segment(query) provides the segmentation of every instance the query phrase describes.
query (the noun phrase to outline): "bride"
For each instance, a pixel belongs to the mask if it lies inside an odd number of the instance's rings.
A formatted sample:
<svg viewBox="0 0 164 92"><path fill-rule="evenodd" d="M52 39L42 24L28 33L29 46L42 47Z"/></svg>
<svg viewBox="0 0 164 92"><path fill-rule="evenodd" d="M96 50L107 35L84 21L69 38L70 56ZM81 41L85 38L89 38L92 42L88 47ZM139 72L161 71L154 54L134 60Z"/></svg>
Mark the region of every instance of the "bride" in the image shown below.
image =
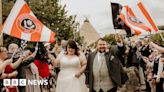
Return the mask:
<svg viewBox="0 0 164 92"><path fill-rule="evenodd" d="M60 67L60 71L57 79L57 83L56 90L55 92L86 92L85 79L84 70L85 72L86 67L86 63L87 63L86 59L84 55L78 51L78 48L75 42L76 41L70 40L69 40L66 47L66 53L62 55L60 55L55 59L53 63L55 65L53 66L58 66Z"/></svg>

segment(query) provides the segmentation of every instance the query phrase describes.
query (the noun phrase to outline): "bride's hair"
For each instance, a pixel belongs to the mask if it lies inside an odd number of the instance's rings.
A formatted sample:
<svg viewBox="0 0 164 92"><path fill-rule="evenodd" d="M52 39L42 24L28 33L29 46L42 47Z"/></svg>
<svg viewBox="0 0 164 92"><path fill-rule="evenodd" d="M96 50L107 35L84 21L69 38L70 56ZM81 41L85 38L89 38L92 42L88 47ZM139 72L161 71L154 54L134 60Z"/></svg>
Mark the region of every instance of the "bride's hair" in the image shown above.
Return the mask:
<svg viewBox="0 0 164 92"><path fill-rule="evenodd" d="M75 49L75 55L79 56L79 49L75 41L71 40L68 40L66 47L66 54L68 54L67 49L67 47L74 49Z"/></svg>

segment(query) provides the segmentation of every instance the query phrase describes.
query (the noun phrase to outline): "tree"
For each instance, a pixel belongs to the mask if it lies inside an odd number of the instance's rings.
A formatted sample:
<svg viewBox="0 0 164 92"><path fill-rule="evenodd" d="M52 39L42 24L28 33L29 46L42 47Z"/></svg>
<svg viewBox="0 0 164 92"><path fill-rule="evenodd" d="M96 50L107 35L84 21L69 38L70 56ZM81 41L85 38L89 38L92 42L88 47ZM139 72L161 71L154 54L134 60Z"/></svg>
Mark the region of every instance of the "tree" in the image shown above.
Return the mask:
<svg viewBox="0 0 164 92"><path fill-rule="evenodd" d="M159 31L160 30L164 30L164 26L158 26Z"/></svg>
<svg viewBox="0 0 164 92"><path fill-rule="evenodd" d="M75 32L74 35L74 39L77 43L78 42L79 45L84 45L84 37L81 37L79 33L80 32Z"/></svg>
<svg viewBox="0 0 164 92"><path fill-rule="evenodd" d="M163 42L159 33L156 34L151 34L151 36L150 36L152 41L161 46L164 46L164 40ZM164 33L161 33L163 37L164 37Z"/></svg>
<svg viewBox="0 0 164 92"><path fill-rule="evenodd" d="M115 35L113 34L108 34L110 35L107 35L103 38L108 42L106 43L112 44L116 44L115 39Z"/></svg>
<svg viewBox="0 0 164 92"><path fill-rule="evenodd" d="M49 28L57 34L57 38L60 39L68 39L72 37L73 37L73 32L76 32L77 25L75 21L76 17L77 16L68 16L67 13L68 11L65 10L66 5L63 6L59 4L59 0L29 0L29 5L31 9L38 19ZM3 20L5 20L14 4L15 0L3 0ZM11 43L12 40L14 40L10 37L6 36L5 38L6 40L7 41ZM16 40L15 37L14 39ZM6 43L8 42L4 42Z"/></svg>

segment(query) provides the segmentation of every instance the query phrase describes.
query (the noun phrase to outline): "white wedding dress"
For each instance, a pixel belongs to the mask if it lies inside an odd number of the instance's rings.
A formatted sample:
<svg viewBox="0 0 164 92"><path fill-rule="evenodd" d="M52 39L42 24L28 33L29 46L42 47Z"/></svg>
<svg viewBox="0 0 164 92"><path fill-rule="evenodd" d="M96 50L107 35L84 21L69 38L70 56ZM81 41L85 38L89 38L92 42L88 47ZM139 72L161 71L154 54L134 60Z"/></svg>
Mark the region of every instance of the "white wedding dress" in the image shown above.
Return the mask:
<svg viewBox="0 0 164 92"><path fill-rule="evenodd" d="M69 58L65 55L63 55L60 60L60 71L57 79L57 83L56 90L55 92L86 92L85 79L85 75L83 74L79 77L81 78L76 78L75 76L75 72L76 74L79 70L81 66L80 65L80 61L78 57L76 56L75 56L70 59L67 59Z"/></svg>

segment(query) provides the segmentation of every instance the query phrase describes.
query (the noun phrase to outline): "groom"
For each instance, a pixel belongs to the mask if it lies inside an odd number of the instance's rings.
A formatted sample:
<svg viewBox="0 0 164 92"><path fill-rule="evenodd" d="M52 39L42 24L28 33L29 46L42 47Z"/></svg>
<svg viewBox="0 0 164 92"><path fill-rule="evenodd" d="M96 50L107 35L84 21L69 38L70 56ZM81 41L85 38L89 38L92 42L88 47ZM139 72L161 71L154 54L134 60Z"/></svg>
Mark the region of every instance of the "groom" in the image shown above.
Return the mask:
<svg viewBox="0 0 164 92"><path fill-rule="evenodd" d="M121 80L123 69L120 61L114 52L116 52L112 50L114 49L109 49L107 53L107 43L104 39L100 38L98 41L97 47L97 51L93 52L88 56L87 63L87 67L86 72L87 78L86 82L89 87L89 92L117 92L117 87L121 85L122 80Z"/></svg>

